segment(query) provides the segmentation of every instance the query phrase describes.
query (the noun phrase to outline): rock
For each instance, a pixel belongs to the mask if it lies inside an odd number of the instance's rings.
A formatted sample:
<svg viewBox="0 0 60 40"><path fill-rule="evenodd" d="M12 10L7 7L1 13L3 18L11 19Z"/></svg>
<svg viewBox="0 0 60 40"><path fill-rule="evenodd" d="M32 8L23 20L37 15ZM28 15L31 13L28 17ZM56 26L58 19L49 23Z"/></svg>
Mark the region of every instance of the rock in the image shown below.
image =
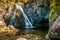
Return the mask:
<svg viewBox="0 0 60 40"><path fill-rule="evenodd" d="M5 22L2 20L0 20L0 33L5 33L9 35L15 35L18 31L19 30L13 27L15 26L11 25L7 26ZM14 32L14 33L13 34L13 32Z"/></svg>
<svg viewBox="0 0 60 40"><path fill-rule="evenodd" d="M27 39L28 40L42 40L42 38L38 35L31 34L27 34L25 35L21 35L21 37L23 37Z"/></svg>
<svg viewBox="0 0 60 40"><path fill-rule="evenodd" d="M52 26L51 28L50 26L47 36L46 34L46 39L48 39L48 40L56 38L56 39L60 39L60 15L56 20Z"/></svg>
<svg viewBox="0 0 60 40"><path fill-rule="evenodd" d="M26 38L20 37L15 40L28 40Z"/></svg>
<svg viewBox="0 0 60 40"><path fill-rule="evenodd" d="M0 21L0 28L6 26L6 23L4 21Z"/></svg>
<svg viewBox="0 0 60 40"><path fill-rule="evenodd" d="M5 15L5 10L4 9L0 9L0 20L4 20L3 17L4 13Z"/></svg>

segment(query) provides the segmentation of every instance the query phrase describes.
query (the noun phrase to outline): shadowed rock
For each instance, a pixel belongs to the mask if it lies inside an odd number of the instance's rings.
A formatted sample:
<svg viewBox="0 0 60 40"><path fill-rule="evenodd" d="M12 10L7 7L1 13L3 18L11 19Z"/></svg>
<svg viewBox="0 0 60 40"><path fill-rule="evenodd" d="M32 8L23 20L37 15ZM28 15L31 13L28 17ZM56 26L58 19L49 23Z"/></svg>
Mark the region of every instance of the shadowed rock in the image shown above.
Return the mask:
<svg viewBox="0 0 60 40"><path fill-rule="evenodd" d="M46 34L46 39L51 40L53 40L58 39L56 40L60 39L60 15L56 20L52 26L51 28L50 26L47 36Z"/></svg>

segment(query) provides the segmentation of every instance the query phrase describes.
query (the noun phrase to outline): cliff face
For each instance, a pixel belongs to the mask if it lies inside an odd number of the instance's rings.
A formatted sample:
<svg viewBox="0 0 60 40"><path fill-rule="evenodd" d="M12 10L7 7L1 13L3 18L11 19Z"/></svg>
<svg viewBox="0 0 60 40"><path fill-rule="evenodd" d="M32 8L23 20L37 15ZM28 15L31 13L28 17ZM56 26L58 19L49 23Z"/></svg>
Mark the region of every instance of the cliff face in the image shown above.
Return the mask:
<svg viewBox="0 0 60 40"><path fill-rule="evenodd" d="M8 0L10 1L6 0L0 0L0 5L1 3L0 7L3 11L4 9L5 14L4 12L3 17L5 20L5 21L7 24L8 26L10 18L13 16L14 7L16 7L13 5L17 4L22 6L24 10L30 21L34 26L39 27L40 27L48 26L48 22L49 18L48 20L49 9L50 11L49 6L49 1L45 0ZM19 24L20 27L20 25L21 24L22 27L24 24L24 20L21 13L19 11L16 15L17 20L19 21L17 24ZM19 20L23 20L21 21ZM29 13L28 14L28 12L29 12ZM8 21L8 22L7 23L7 21ZM19 22L22 22L20 23ZM44 23L43 24L43 22L44 22ZM42 25L43 25L44 26L42 26Z"/></svg>

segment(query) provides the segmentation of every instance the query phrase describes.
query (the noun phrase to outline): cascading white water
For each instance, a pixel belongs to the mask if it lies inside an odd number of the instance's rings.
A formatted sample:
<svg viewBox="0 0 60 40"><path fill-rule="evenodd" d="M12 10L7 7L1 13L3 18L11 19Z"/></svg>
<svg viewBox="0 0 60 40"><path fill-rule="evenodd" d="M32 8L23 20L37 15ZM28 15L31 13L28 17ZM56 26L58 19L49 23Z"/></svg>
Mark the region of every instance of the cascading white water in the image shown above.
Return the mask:
<svg viewBox="0 0 60 40"><path fill-rule="evenodd" d="M27 16L24 12L21 6L20 6L16 4L16 9L18 9L22 12L23 16L25 19L25 28L35 28L33 26L29 20Z"/></svg>

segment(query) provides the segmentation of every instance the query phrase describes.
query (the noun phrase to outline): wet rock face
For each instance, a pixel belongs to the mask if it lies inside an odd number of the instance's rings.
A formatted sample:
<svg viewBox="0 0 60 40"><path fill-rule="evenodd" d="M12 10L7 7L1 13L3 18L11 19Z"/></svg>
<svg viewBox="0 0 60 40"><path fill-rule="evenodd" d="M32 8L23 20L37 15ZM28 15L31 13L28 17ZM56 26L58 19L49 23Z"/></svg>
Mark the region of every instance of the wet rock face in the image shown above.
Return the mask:
<svg viewBox="0 0 60 40"><path fill-rule="evenodd" d="M0 18L1 20L4 19L5 23L7 24L8 27L9 25L13 25L14 27L16 27L16 28L21 28L20 26L22 26L22 28L24 27L24 20L22 14L20 13L20 11L18 11L15 16L14 19L12 19L14 15L14 10L16 9L14 8L15 6L12 6L8 8L9 9L4 11L2 10L4 12L6 13L3 16L2 13L1 14L2 17ZM12 9L9 8L14 7ZM2 18L2 19L1 18Z"/></svg>
<svg viewBox="0 0 60 40"><path fill-rule="evenodd" d="M10 16L10 17L5 19L6 24L9 25L13 25L14 27L19 29L20 27L21 29L21 25L23 29L24 25L24 23L23 25L24 21L23 17L21 18L17 17L19 16L17 14L13 20L12 17L14 15Z"/></svg>
<svg viewBox="0 0 60 40"><path fill-rule="evenodd" d="M60 15L56 20L52 26L51 28L50 26L47 36L46 34L46 39L50 40L52 37L52 39L57 38L55 39L60 39Z"/></svg>
<svg viewBox="0 0 60 40"><path fill-rule="evenodd" d="M44 28L46 26L47 27L49 25L48 20L49 20L48 17L49 8L45 8L42 0L38 1L40 0L36 0L37 2L38 3L34 2L29 5L30 4L25 5L26 7L24 10L30 21L33 25L34 26L36 26L38 28ZM34 5L33 6L33 4L34 4ZM42 22L41 23L41 21L42 21ZM42 25L43 25L43 26L42 27Z"/></svg>
<svg viewBox="0 0 60 40"><path fill-rule="evenodd" d="M45 2L43 2L43 0L29 0L28 3L26 4L23 9L24 9L24 11L28 17L31 23L33 24L33 26L35 26L39 28L39 27L43 27L41 25L46 25L46 24L49 24L47 23L48 21L45 22L45 20L48 20L48 12L49 12L49 8L45 8L44 5ZM4 17L5 19L4 20L8 26L11 21L10 21L13 15L12 10L13 11L14 5L15 3L12 2L10 4L6 4L4 5L4 9L5 9L6 14L4 14ZM16 23L16 25L20 26L18 28L21 26L23 28L24 26L23 25L25 25L25 23L24 23L24 18L22 17L22 18L20 18L18 16L20 16L20 15L17 15L17 17L15 17L14 21L12 22L12 25L14 25L14 23ZM21 4L21 2L20 3L17 3L18 5L23 5L23 4ZM41 22L42 20L44 21L44 24L43 24L43 22ZM26 8L25 8L26 5ZM31 1L31 2L30 1ZM2 5L1 5L2 6ZM20 13L19 13L20 14ZM42 24L41 23L42 23ZM48 26L48 25L47 25Z"/></svg>

